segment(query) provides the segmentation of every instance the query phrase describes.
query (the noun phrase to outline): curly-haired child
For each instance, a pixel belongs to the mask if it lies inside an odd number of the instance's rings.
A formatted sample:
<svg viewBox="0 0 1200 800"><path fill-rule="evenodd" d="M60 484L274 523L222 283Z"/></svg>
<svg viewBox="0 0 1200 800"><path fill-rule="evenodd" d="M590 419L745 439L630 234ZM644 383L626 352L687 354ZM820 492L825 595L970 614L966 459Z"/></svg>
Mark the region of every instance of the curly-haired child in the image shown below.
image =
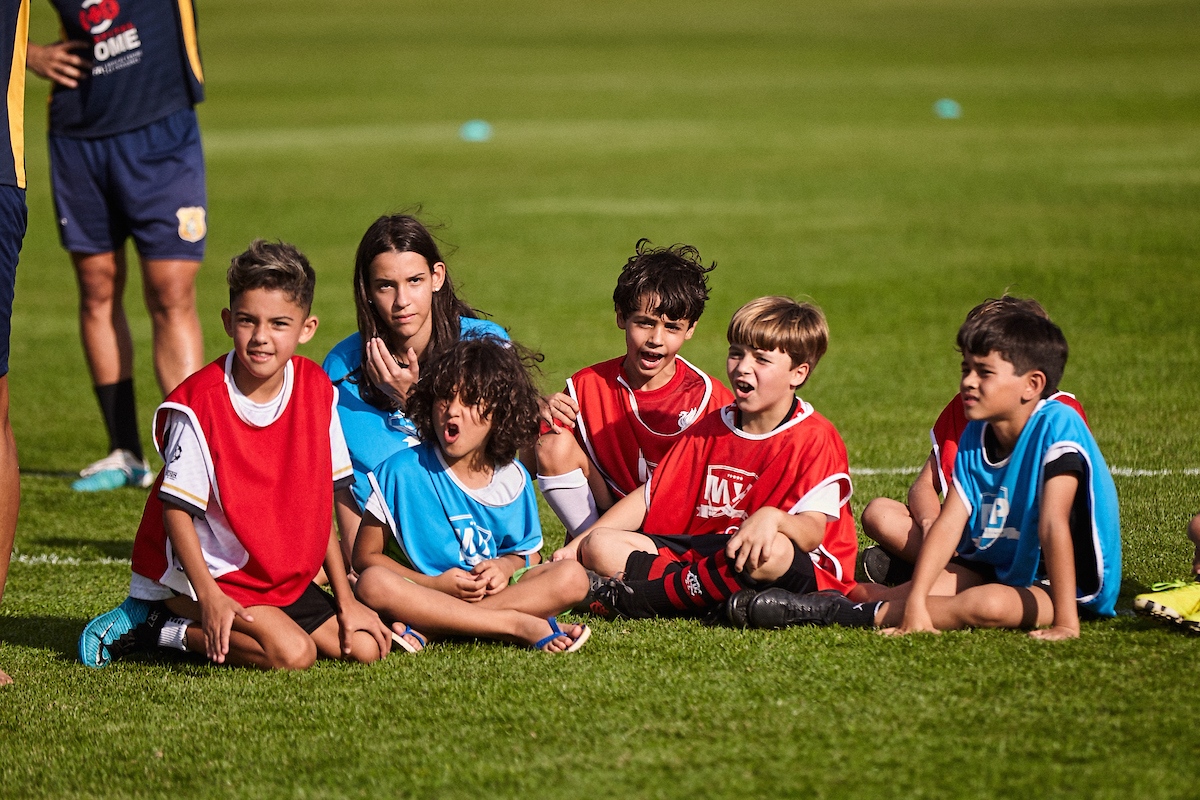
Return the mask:
<svg viewBox="0 0 1200 800"><path fill-rule="evenodd" d="M516 459L519 450L536 440L539 421L539 394L529 373L531 357L510 343L486 336L461 340L436 356L407 398L407 413L421 435L421 445L396 453L375 468L370 475L372 490L354 546L353 563L360 576L354 591L363 602L396 623L393 630L404 632L406 623L428 634L496 638L552 652L577 650L591 633L585 625L558 625L553 616L581 601L588 594L588 578L578 562L535 563L543 543L536 498L529 474Z"/></svg>

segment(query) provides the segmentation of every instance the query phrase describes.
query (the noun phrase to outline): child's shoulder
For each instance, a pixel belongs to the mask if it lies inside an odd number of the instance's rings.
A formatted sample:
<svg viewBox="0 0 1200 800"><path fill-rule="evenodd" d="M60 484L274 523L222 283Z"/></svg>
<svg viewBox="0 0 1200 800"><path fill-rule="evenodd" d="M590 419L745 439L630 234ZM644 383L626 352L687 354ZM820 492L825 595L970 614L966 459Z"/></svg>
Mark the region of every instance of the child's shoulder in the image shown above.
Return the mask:
<svg viewBox="0 0 1200 800"><path fill-rule="evenodd" d="M342 380L361 365L362 343L361 335L356 331L335 345L326 356L321 364L322 368L332 381Z"/></svg>
<svg viewBox="0 0 1200 800"><path fill-rule="evenodd" d="M490 320L470 317L460 317L460 338L477 338L487 336L509 340L509 334L502 326Z"/></svg>
<svg viewBox="0 0 1200 800"><path fill-rule="evenodd" d="M625 356L622 355L584 367L572 375L571 380L577 383L581 381L596 380L616 386L621 374L622 366Z"/></svg>

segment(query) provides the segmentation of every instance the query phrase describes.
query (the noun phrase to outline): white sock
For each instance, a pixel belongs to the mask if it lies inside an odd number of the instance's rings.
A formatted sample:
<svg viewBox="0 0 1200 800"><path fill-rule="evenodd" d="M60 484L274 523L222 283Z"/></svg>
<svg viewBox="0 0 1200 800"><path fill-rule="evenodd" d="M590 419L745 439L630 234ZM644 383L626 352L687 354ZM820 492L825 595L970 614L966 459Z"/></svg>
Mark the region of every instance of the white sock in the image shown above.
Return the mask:
<svg viewBox="0 0 1200 800"><path fill-rule="evenodd" d="M158 644L161 647L171 648L186 651L186 629L193 621L185 618L173 617L168 619L159 633Z"/></svg>
<svg viewBox="0 0 1200 800"><path fill-rule="evenodd" d="M566 541L570 542L575 536L592 525L600 517L586 477L582 469L576 469L564 474L551 476L537 475L537 483L549 506L562 521L566 529Z"/></svg>

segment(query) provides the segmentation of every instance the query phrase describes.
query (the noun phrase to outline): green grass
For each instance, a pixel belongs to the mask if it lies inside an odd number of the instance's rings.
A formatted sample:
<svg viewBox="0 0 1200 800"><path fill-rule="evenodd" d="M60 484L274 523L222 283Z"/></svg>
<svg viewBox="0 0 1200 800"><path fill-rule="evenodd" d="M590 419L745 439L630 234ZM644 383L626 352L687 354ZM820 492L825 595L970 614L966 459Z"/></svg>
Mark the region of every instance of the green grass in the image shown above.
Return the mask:
<svg viewBox="0 0 1200 800"><path fill-rule="evenodd" d="M1200 326L1195 307L1200 295L1200 7L1188 0L1010 0L974 5L941 0L545 2L205 2L199 3L209 98L200 110L209 165L210 238L199 290L209 356L227 347L219 322L227 260L256 235L293 241L311 256L320 276L315 310L323 324L305 354L318 359L354 326L349 286L353 248L374 216L420 203L456 248L448 260L465 296L545 355L545 385L622 350L609 299L615 275L638 237L691 243L718 262L711 305L684 354L720 375L727 317L746 298L776 292L813 297L829 314L833 343L803 394L840 427L856 469L915 468L928 450L927 428L957 385L953 333L972 304L1006 289L1041 300L1064 329L1073 349L1063 386L1081 396L1110 465L1171 474L1118 478L1125 546L1123 608L1152 582L1186 573L1185 521L1200 508ZM1129 616L1086 626L1079 641L1045 646L1012 632L965 632L895 641L852 630L740 632L677 622L594 624L594 638L577 657L549 658L503 646L454 644L367 668L325 663L302 675L265 675L168 659L131 661L95 673L74 663L74 640L86 619L121 600L143 492L73 496L66 475L102 454L105 444L77 339L74 278L55 237L44 146L44 84L32 83L27 101L31 219L18 280L10 386L25 492L14 560L0 620L0 665L18 681L0 692L0 784L4 796L648 796L1022 796L1185 797L1200 778L1195 640ZM139 282L127 290L134 330L143 429L157 403ZM858 473L854 509L878 494L902 498L909 475ZM457 126L478 117L495 126L491 143L462 143ZM34 4L33 39L46 42L56 31L49 7ZM945 96L963 104L962 120L935 119L931 104ZM551 542L562 528L543 512Z"/></svg>

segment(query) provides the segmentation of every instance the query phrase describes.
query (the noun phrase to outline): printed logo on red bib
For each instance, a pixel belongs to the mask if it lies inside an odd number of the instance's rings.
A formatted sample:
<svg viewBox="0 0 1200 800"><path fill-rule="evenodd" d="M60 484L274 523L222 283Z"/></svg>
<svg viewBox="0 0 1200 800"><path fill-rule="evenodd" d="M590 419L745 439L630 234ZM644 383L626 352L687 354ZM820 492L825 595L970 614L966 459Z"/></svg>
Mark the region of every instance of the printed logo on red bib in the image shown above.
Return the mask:
<svg viewBox="0 0 1200 800"><path fill-rule="evenodd" d="M749 515L739 507L749 490L757 479L757 474L726 466L710 465L707 469L702 503L697 507L696 515L701 518L726 517L732 519L744 519Z"/></svg>

